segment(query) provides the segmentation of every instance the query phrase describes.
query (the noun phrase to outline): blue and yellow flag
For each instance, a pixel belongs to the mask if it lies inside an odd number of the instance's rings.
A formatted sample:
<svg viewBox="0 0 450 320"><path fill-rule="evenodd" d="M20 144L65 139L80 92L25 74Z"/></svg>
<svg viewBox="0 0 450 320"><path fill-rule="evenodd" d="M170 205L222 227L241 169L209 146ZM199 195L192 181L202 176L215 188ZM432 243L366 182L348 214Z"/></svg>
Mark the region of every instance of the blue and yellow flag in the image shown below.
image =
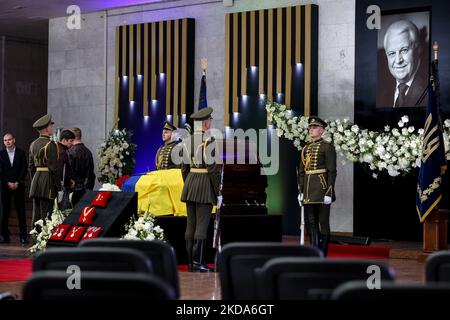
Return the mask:
<svg viewBox="0 0 450 320"><path fill-rule="evenodd" d="M421 164L419 174L416 198L416 206L420 221L423 222L431 211L438 205L442 197L442 178L446 170L446 165L445 150L443 138L443 130L439 110L439 82L437 68L437 59L432 65L432 74L428 90L428 104L426 114L426 119L424 128L422 149L421 156Z"/></svg>
<svg viewBox="0 0 450 320"><path fill-rule="evenodd" d="M198 110L202 109L207 107L207 99L206 80L206 72L204 71L202 76L201 81L199 97Z"/></svg>

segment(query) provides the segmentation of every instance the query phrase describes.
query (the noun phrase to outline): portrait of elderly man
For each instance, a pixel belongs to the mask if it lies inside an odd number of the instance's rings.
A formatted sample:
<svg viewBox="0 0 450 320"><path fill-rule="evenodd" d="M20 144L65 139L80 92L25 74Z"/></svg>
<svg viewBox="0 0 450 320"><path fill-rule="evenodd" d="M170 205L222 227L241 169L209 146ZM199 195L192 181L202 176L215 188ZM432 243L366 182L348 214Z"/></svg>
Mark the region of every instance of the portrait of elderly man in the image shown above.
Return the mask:
<svg viewBox="0 0 450 320"><path fill-rule="evenodd" d="M400 19L389 24L382 39L383 41L383 52L379 52L378 67L380 69L380 54L385 56L383 60L387 62L389 73L385 72L385 77L380 77L380 70L377 80L377 107L389 107L396 108L405 107L426 106L427 100L428 68L427 50L421 39L421 32L416 24L406 19Z"/></svg>

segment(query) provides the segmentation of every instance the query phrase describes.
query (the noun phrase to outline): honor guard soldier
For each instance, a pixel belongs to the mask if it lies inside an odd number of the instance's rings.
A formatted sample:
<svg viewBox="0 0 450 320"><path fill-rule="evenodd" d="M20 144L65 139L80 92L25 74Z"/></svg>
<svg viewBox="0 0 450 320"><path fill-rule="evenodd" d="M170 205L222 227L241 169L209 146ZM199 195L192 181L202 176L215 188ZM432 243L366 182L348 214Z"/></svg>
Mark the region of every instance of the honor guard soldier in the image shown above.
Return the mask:
<svg viewBox="0 0 450 320"><path fill-rule="evenodd" d="M217 203L219 193L220 177L214 157L215 157L216 143L213 137L206 137L205 134L211 127L213 109L209 107L200 110L190 116L194 121L194 133L183 143L183 150L188 156L183 155L182 173L184 184L181 200L186 203L187 211L187 225L185 234L189 271L198 272L208 272L212 270L207 267L205 261L206 243L207 231L211 216L213 206Z"/></svg>
<svg viewBox="0 0 450 320"><path fill-rule="evenodd" d="M171 156L172 150L179 141L172 141L172 137L173 131L177 130L177 128L166 120L162 132L162 137L164 145L159 148L156 154L155 161L156 166L156 170L163 170L176 168L180 168L180 165L176 165L172 160Z"/></svg>
<svg viewBox="0 0 450 320"><path fill-rule="evenodd" d="M30 148L28 165L31 176L30 197L33 201L33 207L32 228L34 228L36 221L47 218L52 213L55 199L59 190L58 181L58 168L57 164L58 156L58 148L56 142L52 141L50 138L53 133L53 124L51 115L47 114L39 119L33 124L33 128L37 129L39 133L39 137L31 143Z"/></svg>
<svg viewBox="0 0 450 320"><path fill-rule="evenodd" d="M322 136L327 125L325 121L312 115L308 120L308 129L312 142L308 143L301 151L300 172L298 181L300 193L298 197L299 204L304 206L305 217L310 244L320 248L326 257L327 254L330 233L330 225L329 221L330 211L330 203L336 200L334 187L336 178L336 154L335 149L332 143L323 140Z"/></svg>

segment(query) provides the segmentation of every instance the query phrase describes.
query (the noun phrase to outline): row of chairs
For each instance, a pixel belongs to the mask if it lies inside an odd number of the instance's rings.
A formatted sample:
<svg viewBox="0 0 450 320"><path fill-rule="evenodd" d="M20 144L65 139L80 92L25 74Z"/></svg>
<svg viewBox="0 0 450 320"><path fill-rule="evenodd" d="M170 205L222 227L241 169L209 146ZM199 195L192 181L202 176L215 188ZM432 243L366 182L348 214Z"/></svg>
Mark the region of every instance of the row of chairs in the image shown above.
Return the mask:
<svg viewBox="0 0 450 320"><path fill-rule="evenodd" d="M386 262L381 260L370 260L342 259L324 260L321 251L314 247L307 246L285 245L277 243L232 243L224 246L219 257L219 265L222 299L229 300L264 299L278 300L301 299L355 299L364 297L368 299L378 299L381 294L388 298L392 298L399 293L399 297L424 295L430 297L445 293L450 296L450 251L436 253L429 258L426 265L426 274L427 282L426 286L402 285L394 283L395 277L394 270L388 266ZM378 274L382 290L372 290L368 288L367 282L373 271L373 265ZM442 282L445 284L437 284L433 282Z"/></svg>
<svg viewBox="0 0 450 320"><path fill-rule="evenodd" d="M28 300L85 300L89 299L104 300L118 299L125 300L171 300L179 298L180 294L176 257L173 248L164 242L158 241L125 240L106 238L100 238L81 242L78 248L52 248L36 257L33 263L33 275L23 287L23 299ZM80 288L68 286L69 278L75 270L80 270ZM77 266L72 271L70 266Z"/></svg>

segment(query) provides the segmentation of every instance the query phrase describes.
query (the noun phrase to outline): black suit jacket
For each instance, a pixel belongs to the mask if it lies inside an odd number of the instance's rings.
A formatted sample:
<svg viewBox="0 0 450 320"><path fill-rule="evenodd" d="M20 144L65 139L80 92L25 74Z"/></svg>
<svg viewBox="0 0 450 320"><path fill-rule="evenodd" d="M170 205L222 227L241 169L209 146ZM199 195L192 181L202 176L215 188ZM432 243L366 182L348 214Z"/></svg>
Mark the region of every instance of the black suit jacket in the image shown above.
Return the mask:
<svg viewBox="0 0 450 320"><path fill-rule="evenodd" d="M19 185L23 185L25 179L28 172L28 168L26 155L24 151L16 147L13 165L11 166L10 160L6 149L0 150L0 158L2 178L2 186L7 188L8 182L19 182Z"/></svg>
<svg viewBox="0 0 450 320"><path fill-rule="evenodd" d="M405 98L405 104L398 107L405 107L426 106L428 102L428 96L426 91L428 83L428 79L421 75L417 74L412 83ZM386 88L390 89L385 90L377 103L377 107L394 107L395 103L394 98L397 84L394 80L388 84L386 84ZM422 94L424 95L422 99Z"/></svg>

